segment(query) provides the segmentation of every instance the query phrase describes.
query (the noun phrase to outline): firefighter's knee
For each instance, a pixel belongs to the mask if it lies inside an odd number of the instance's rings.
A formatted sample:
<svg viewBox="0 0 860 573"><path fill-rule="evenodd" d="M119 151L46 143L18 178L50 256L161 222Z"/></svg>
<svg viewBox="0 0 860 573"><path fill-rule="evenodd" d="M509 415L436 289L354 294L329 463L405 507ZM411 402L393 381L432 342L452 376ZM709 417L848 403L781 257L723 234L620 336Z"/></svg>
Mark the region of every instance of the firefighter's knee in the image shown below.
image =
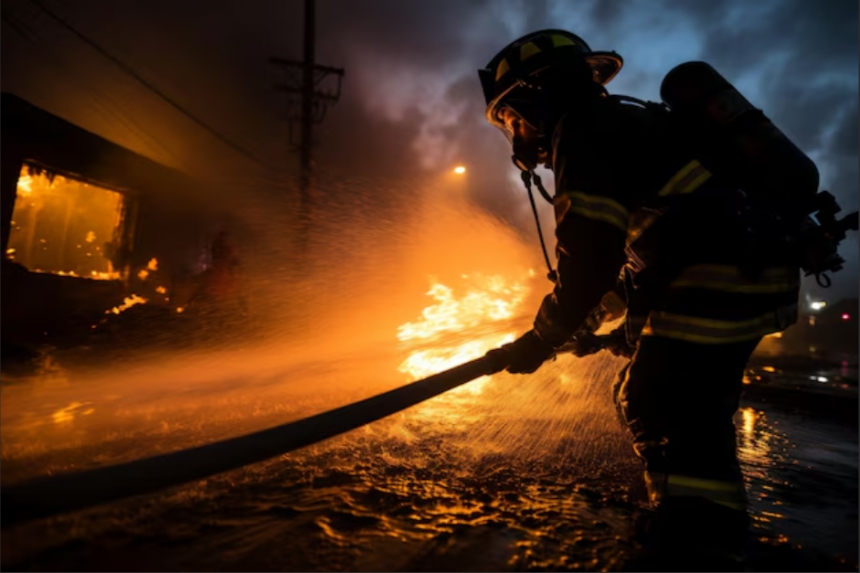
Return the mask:
<svg viewBox="0 0 860 573"><path fill-rule="evenodd" d="M634 450L638 456L647 460L656 457L662 457L662 450L666 443L666 433L661 420L665 421L665 416L661 415L661 408L655 401L653 396L649 395L647 386L642 381L631 378L629 369L625 369L615 386L614 391L615 404L618 417L622 424L627 427L633 439Z"/></svg>

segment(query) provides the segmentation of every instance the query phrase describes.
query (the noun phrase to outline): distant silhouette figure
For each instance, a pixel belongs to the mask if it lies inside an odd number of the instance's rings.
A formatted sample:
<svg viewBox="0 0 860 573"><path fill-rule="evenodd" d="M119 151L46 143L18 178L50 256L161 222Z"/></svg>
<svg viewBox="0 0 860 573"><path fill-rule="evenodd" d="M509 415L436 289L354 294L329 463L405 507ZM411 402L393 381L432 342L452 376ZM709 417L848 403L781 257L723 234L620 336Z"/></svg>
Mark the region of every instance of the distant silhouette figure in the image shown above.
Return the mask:
<svg viewBox="0 0 860 573"><path fill-rule="evenodd" d="M222 230L217 233L209 248L211 265L199 276L199 282L195 294L189 299L189 306L198 310L205 319L206 324L210 327L224 327L233 320L247 315L245 300L241 294L239 274L240 261L236 250L231 243L229 232Z"/></svg>
<svg viewBox="0 0 860 573"><path fill-rule="evenodd" d="M219 299L229 298L236 295L237 285L237 272L239 265L239 260L236 251L229 241L229 233L223 229L216 236L211 246L211 267L205 272L210 274L207 281L210 296Z"/></svg>

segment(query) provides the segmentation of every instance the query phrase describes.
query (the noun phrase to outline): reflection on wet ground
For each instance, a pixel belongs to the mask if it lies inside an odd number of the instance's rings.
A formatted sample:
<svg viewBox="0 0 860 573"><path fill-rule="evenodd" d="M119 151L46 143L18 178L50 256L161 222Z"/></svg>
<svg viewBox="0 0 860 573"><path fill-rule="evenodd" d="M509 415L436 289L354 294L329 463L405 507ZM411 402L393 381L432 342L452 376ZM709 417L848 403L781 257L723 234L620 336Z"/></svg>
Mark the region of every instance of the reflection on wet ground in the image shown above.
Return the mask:
<svg viewBox="0 0 860 573"><path fill-rule="evenodd" d="M473 387L468 386L341 437L280 458L163 492L73 514L3 529L2 566L12 570L619 570L636 551L636 525L646 513L639 468L610 403L609 384L617 362L603 356L581 362L564 356L531 378L498 375ZM175 449L265 427L355 399L396 384L394 380L359 385L361 390L335 392L338 366L323 362L304 365L286 373L255 366L256 377L236 390L236 381L224 379L215 393L208 379L205 392L191 381L172 389L173 405L156 399L165 389L153 384L152 396L135 392L133 400L93 387L89 394L75 396L67 384L44 375L39 383L52 388L51 395L7 387L3 391L3 479L6 484L40 474L97 465ZM737 414L738 444L752 504L754 548L750 565L756 570L857 570L858 443L855 422L749 399ZM291 379L329 382L328 391L310 400L306 384L276 384L288 374Z"/></svg>
<svg viewBox="0 0 860 573"><path fill-rule="evenodd" d="M758 403L740 409L739 449L753 509L753 530L762 541L779 545L804 546L823 554L838 556L838 560L856 567L858 498L856 485L858 453L856 427L825 416L816 418L787 412Z"/></svg>

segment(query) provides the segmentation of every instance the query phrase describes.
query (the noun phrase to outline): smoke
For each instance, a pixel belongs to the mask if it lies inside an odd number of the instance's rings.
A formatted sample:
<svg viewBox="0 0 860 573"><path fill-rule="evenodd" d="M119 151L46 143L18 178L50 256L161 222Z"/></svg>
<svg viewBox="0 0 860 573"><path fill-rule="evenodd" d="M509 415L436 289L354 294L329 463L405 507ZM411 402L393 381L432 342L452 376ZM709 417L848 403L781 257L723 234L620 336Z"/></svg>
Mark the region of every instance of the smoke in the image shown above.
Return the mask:
<svg viewBox="0 0 860 573"><path fill-rule="evenodd" d="M342 96L316 128L316 166L319 173L331 177L435 178L458 162L469 167L469 195L484 209L515 227L533 248L538 248L528 205L517 183L504 138L483 120L483 100L475 73L503 46L524 33L544 27L565 28L582 35L594 50L618 50L626 65L609 90L657 101L662 77L674 65L692 59L708 60L818 162L823 188L832 190L846 210L857 209L857 5L850 2L813 3L796 0L774 0L752 4L738 0L691 3L674 0L618 2L439 1L402 3L391 0L366 0L344 9L342 2L320 0L317 7L317 60L322 64L346 68ZM160 161L197 173L255 174L275 182L296 171L296 156L289 151L288 96L273 86L284 78L267 60L271 55L301 60L302 2L257 2L251 9L242 3L166 2L127 2L120 11L111 2L56 1L50 8L187 108L268 166L263 170L210 135L27 2L12 0L4 5L2 60L4 88L107 138ZM857 252L855 235L850 236L842 254L849 260L845 270L836 275L832 297L856 294Z"/></svg>

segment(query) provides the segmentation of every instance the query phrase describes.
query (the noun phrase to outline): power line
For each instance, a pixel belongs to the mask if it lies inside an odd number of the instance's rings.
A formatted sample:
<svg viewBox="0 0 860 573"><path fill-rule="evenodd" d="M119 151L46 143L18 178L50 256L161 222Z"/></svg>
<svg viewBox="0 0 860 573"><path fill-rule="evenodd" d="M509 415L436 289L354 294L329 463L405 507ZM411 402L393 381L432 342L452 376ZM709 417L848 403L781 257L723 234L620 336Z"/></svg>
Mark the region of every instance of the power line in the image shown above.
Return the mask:
<svg viewBox="0 0 860 573"><path fill-rule="evenodd" d="M261 166L266 167L265 163L217 131L171 98L138 74L134 69L117 58L67 22L47 8L37 0L29 0L47 15L115 64L145 87L200 126L237 152Z"/></svg>

